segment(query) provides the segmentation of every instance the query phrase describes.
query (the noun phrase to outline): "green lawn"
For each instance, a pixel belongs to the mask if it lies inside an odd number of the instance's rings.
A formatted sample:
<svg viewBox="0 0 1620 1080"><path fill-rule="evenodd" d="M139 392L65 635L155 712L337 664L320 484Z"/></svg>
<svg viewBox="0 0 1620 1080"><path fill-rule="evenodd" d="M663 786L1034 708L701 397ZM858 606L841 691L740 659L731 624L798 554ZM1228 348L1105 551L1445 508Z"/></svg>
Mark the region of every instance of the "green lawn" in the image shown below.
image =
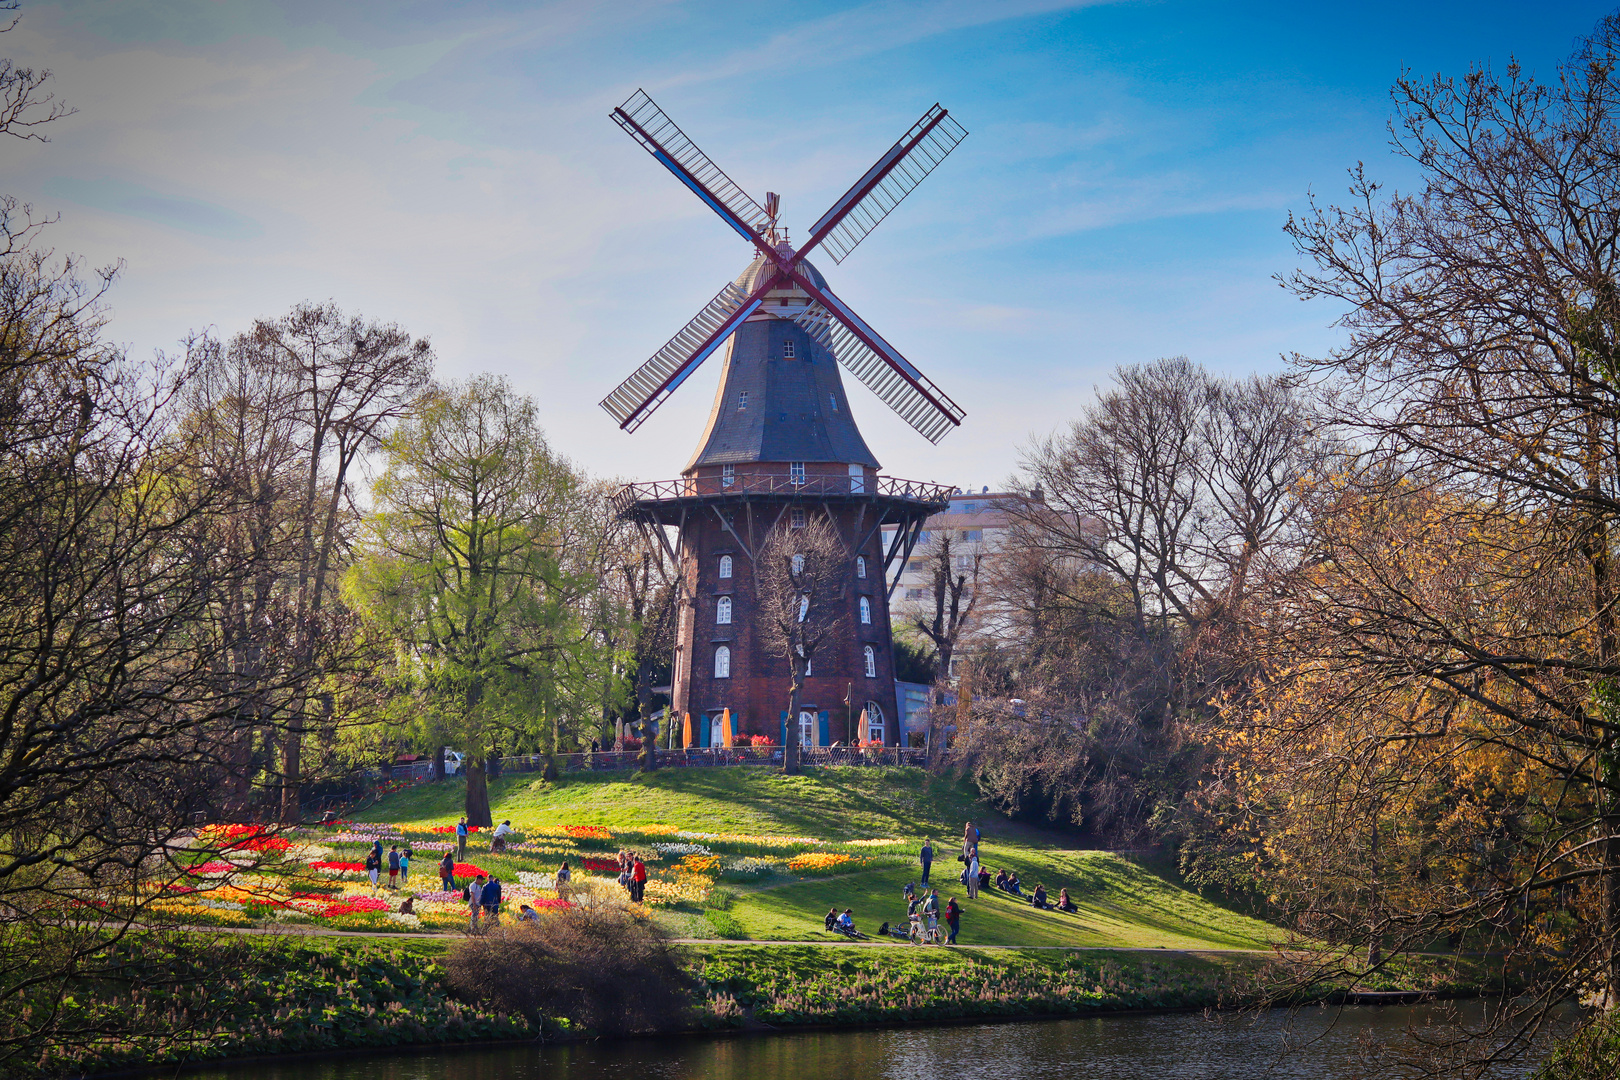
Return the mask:
<svg viewBox="0 0 1620 1080"><path fill-rule="evenodd" d="M934 872L942 897L956 896L964 908L961 944L978 945L1166 948L1187 950L1264 948L1275 928L1215 905L1120 856L1075 848L1071 837L1014 823L989 811L966 785L912 768L820 768L792 778L753 768L665 769L649 775L585 774L549 784L528 773L505 777L490 784L495 820L510 818L520 830L527 825L596 825L624 829L664 824L704 832L805 836L835 841L901 836L905 847L873 850L882 864L834 877L777 877L756 885L731 885L730 913L753 940L824 940L823 918L830 906L853 908L859 928L873 931L881 921L903 921L902 886L918 877L920 867L893 856L896 851L914 855L925 835L940 849ZM1028 890L1043 881L1052 899L1066 886L1081 910L1075 915L1039 910L993 889L971 902L956 880L955 841L969 818L984 832L981 853L990 869L1015 869ZM389 797L357 818L403 824L447 824L460 814L464 789L461 781L421 785ZM669 924L677 933L702 935L707 925L701 917L670 915Z"/></svg>

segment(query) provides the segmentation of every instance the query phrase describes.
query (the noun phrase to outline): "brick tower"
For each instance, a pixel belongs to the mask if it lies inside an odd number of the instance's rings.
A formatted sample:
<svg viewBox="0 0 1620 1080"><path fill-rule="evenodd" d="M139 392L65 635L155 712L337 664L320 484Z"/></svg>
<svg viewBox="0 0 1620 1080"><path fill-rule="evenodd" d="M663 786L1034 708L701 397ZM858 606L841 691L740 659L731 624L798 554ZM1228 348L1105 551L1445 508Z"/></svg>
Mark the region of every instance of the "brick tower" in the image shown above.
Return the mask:
<svg viewBox="0 0 1620 1080"><path fill-rule="evenodd" d="M896 703L889 612L888 565L909 552L925 519L949 505L949 488L885 478L854 422L833 351L785 312L802 310L810 300L790 282L766 292L766 302L730 336L718 389L705 433L679 481L629 486L619 493L619 511L651 527L670 526L679 538L671 552L680 567L681 602L673 680L673 710L692 715L696 745L718 745L720 716L730 708L735 732L782 738L790 674L786 659L770 650L757 627L753 559L769 530L802 527L815 516L832 521L850 554L846 587L848 635L816 656L800 698L800 744L821 746L860 739L896 744L902 740ZM770 267L762 257L749 266L736 285L750 291ZM812 284L826 286L813 265L800 263ZM885 551L884 531L896 536ZM858 727L864 710L868 728Z"/></svg>

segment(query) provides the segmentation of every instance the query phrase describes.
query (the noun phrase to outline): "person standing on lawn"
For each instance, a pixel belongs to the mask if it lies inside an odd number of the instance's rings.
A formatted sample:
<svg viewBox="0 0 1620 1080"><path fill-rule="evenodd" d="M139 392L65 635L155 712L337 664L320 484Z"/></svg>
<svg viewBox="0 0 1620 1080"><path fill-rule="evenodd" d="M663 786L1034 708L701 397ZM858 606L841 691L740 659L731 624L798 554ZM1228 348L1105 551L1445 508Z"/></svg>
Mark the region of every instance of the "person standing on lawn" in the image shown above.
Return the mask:
<svg viewBox="0 0 1620 1080"><path fill-rule="evenodd" d="M388 887L397 890L400 865L400 857L397 845L391 845L388 855L388 870L389 874Z"/></svg>
<svg viewBox="0 0 1620 1080"><path fill-rule="evenodd" d="M968 898L973 899L977 897L980 884L980 877L981 867L976 851L968 861L966 880Z"/></svg>
<svg viewBox="0 0 1620 1080"><path fill-rule="evenodd" d="M972 821L965 822L962 846L962 853L964 862L977 852L980 841L980 831L974 827Z"/></svg>
<svg viewBox="0 0 1620 1080"><path fill-rule="evenodd" d="M455 862L464 862L466 858L466 850L468 838L468 825L464 815L456 827L457 846Z"/></svg>
<svg viewBox="0 0 1620 1080"><path fill-rule="evenodd" d="M569 891L571 879L571 871L568 861L564 860L561 864L555 876L555 889L560 900L567 900Z"/></svg>
<svg viewBox="0 0 1620 1080"><path fill-rule="evenodd" d="M945 918L949 930L947 944L955 946L960 927L961 909L957 902L955 897L950 897L945 909Z"/></svg>
<svg viewBox="0 0 1620 1080"><path fill-rule="evenodd" d="M379 884L380 869L382 864L381 842L377 841L374 847L367 855L364 866L369 875L372 888L372 896L376 895Z"/></svg>
<svg viewBox="0 0 1620 1080"><path fill-rule="evenodd" d="M455 862L453 852L447 849L439 864L442 891L449 892L454 891L454 868Z"/></svg>
<svg viewBox="0 0 1620 1080"><path fill-rule="evenodd" d="M467 886L466 893L470 909L470 929L475 933L479 928L479 920L482 904L482 893L485 881L484 875L480 874Z"/></svg>
<svg viewBox="0 0 1620 1080"><path fill-rule="evenodd" d="M929 884L930 870L934 855L934 850L930 840L925 839L920 851L920 859L922 870L920 883L925 886Z"/></svg>
<svg viewBox="0 0 1620 1080"><path fill-rule="evenodd" d="M643 903L648 874L643 860L637 855L634 859L631 876L632 889L631 896L632 902Z"/></svg>
<svg viewBox="0 0 1620 1080"><path fill-rule="evenodd" d="M481 894L481 901L486 919L489 924L498 926L501 900L502 898L501 883L497 877L491 875L484 887Z"/></svg>
<svg viewBox="0 0 1620 1080"><path fill-rule="evenodd" d="M410 859L412 854L411 850L408 846L401 854L400 859L400 883L401 887L406 887L408 882L408 876Z"/></svg>

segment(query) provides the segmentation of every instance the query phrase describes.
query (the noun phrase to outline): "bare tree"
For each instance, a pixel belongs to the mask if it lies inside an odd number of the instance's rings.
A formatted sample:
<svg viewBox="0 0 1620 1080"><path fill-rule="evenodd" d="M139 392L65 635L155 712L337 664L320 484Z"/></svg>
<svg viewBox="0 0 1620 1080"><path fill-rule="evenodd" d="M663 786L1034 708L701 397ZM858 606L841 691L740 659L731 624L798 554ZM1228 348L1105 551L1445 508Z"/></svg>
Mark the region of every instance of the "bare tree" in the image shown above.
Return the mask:
<svg viewBox="0 0 1620 1080"><path fill-rule="evenodd" d="M285 396L274 405L297 424L303 481L293 504L297 522L295 580L290 597L298 662L306 667L321 645L323 610L339 579L333 560L345 557L355 518L352 507L353 472L362 455L376 448L387 430L414 409L431 376L432 352L426 339L415 339L395 325L374 323L343 315L333 304L317 305L305 303L278 320L256 323L250 344L264 362L286 373ZM299 821L304 720L312 711L328 716L331 700L313 690L295 708L282 748L283 820Z"/></svg>
<svg viewBox="0 0 1620 1080"><path fill-rule="evenodd" d="M50 70L16 67L10 58L0 58L0 133L19 139L43 142L50 141L42 127L77 111L57 100L44 86L51 78ZM18 0L0 0L0 19L20 8ZM13 17L0 28L0 33L9 32L16 27L19 18Z"/></svg>
<svg viewBox="0 0 1620 1080"><path fill-rule="evenodd" d="M848 628L847 590L851 558L834 524L822 515L809 515L803 527L780 526L768 535L755 556L756 602L758 606L759 631L766 646L786 662L790 671L787 730L784 745L784 771L791 774L799 770L798 705L806 676L812 669L815 656Z"/></svg>
<svg viewBox="0 0 1620 1080"><path fill-rule="evenodd" d="M932 644L936 685L930 710L928 748L931 768L937 767L942 758L944 738L943 708L957 646L980 599L979 577L983 562L982 551L958 552L949 530L941 530L929 540L920 558L931 570L923 601L907 610L912 626Z"/></svg>

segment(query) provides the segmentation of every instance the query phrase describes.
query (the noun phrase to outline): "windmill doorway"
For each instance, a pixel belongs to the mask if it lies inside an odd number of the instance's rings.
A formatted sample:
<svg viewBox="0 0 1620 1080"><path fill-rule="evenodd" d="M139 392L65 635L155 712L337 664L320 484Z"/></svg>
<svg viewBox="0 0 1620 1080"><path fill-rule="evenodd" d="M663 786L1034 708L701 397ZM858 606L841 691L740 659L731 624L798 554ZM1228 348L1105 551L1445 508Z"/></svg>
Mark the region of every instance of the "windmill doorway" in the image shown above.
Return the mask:
<svg viewBox="0 0 1620 1080"><path fill-rule="evenodd" d="M812 709L801 709L799 716L799 745L804 746L817 746L818 713Z"/></svg>
<svg viewBox="0 0 1620 1080"><path fill-rule="evenodd" d="M716 713L709 718L710 730L710 737L706 745L713 747L720 747L724 746L723 713Z"/></svg>

